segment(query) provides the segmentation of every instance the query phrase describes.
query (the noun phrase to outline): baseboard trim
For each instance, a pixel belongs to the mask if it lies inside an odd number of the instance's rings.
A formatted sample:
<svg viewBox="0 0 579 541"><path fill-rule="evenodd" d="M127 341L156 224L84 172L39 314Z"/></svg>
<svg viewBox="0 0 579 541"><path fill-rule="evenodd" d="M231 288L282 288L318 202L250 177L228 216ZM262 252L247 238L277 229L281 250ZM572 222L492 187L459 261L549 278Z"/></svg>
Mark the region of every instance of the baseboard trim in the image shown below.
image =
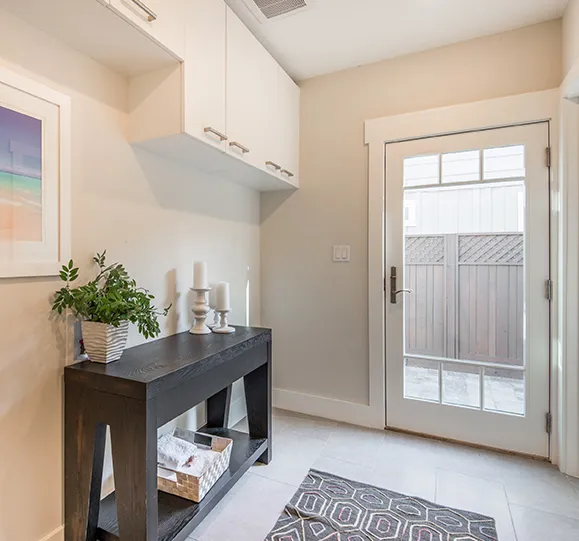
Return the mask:
<svg viewBox="0 0 579 541"><path fill-rule="evenodd" d="M376 416L369 405L358 404L325 397L297 392L284 389L273 388L273 399L274 407L281 409L361 426L376 428L385 428L377 421Z"/></svg>
<svg viewBox="0 0 579 541"><path fill-rule="evenodd" d="M40 540L41 541L64 541L64 525L61 525L56 529Z"/></svg>

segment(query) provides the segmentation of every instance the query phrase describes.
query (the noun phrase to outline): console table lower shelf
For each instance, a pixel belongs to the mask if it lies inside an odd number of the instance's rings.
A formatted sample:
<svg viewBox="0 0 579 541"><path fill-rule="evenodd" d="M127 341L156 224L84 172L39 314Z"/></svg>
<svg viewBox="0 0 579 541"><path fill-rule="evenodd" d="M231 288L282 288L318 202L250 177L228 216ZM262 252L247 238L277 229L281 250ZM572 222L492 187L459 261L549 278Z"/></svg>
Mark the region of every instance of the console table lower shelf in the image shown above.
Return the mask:
<svg viewBox="0 0 579 541"><path fill-rule="evenodd" d="M268 445L267 439L261 439L251 438L248 434L228 429L199 429L203 432L232 439L233 443L231 459L229 468L217 482L201 502L195 503L173 495L159 491L158 496L158 541L174 541L186 526L188 531L198 525L217 504L257 459L267 451ZM99 541L120 541L118 526L115 494L113 493L101 502L97 534Z"/></svg>

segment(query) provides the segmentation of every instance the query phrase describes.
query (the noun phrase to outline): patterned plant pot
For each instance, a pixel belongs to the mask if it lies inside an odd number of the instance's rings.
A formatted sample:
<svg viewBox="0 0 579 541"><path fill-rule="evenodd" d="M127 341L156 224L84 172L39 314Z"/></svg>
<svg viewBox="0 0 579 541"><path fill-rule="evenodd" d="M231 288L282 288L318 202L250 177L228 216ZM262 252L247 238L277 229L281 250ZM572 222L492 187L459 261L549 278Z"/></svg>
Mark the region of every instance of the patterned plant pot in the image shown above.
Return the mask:
<svg viewBox="0 0 579 541"><path fill-rule="evenodd" d="M112 362L118 360L121 356L123 352L127 341L129 324L128 321L123 322L117 327L103 323L87 321L82 321L82 332L84 347L91 361L95 362L106 363Z"/></svg>

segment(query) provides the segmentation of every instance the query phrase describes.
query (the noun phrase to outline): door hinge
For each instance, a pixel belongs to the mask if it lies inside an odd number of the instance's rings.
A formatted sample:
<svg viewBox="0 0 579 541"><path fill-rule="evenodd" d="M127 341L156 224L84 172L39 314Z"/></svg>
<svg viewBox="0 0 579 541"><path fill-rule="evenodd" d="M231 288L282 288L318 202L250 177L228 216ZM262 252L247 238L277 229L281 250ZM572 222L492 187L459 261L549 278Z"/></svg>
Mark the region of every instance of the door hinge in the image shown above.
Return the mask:
<svg viewBox="0 0 579 541"><path fill-rule="evenodd" d="M552 164L552 152L551 147L547 147L546 150L546 166L549 168L551 168Z"/></svg>
<svg viewBox="0 0 579 541"><path fill-rule="evenodd" d="M388 278L384 277L383 287L385 292L387 291L387 279Z"/></svg>
<svg viewBox="0 0 579 541"><path fill-rule="evenodd" d="M552 424L553 422L552 415L549 411L549 413L546 413L546 430L547 434L551 434L552 432Z"/></svg>
<svg viewBox="0 0 579 541"><path fill-rule="evenodd" d="M545 298L550 301L554 300L553 299L553 282L550 278L545 281Z"/></svg>

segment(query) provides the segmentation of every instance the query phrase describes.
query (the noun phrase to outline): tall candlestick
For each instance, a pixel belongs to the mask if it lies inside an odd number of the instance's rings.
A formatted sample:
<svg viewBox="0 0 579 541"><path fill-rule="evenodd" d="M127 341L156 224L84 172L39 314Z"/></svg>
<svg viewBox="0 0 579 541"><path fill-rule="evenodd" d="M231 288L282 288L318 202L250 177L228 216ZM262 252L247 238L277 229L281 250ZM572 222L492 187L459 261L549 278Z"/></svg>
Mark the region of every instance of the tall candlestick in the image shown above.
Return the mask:
<svg viewBox="0 0 579 541"><path fill-rule="evenodd" d="M194 284L193 289L208 289L207 270L207 266L206 262L194 262Z"/></svg>
<svg viewBox="0 0 579 541"><path fill-rule="evenodd" d="M210 309L207 302L207 294L210 290L207 288L191 288L196 294L193 309L192 309L194 316L194 323L189 332L198 335L211 334L211 329L206 324L206 319Z"/></svg>
<svg viewBox="0 0 579 541"><path fill-rule="evenodd" d="M216 296L216 309L218 312L225 311L230 311L230 286L228 282L222 282L217 285Z"/></svg>

